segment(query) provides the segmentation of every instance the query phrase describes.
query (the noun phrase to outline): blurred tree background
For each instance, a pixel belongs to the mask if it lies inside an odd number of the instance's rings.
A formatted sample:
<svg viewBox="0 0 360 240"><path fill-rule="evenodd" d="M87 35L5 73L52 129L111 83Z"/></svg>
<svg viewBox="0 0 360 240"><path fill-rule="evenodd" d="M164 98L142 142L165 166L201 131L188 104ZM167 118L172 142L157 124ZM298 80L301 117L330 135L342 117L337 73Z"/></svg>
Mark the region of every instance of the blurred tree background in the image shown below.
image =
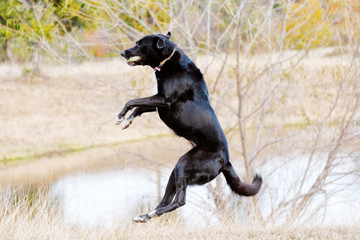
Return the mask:
<svg viewBox="0 0 360 240"><path fill-rule="evenodd" d="M76 61L94 57L101 57L118 56L121 49L131 41L143 35L153 33L164 33L169 30L174 30L174 41L185 47L195 51L209 52L215 50L227 51L236 48L236 44L232 43L236 34L241 38L242 48L251 48L253 53L267 51L275 49L304 49L352 44L352 39L359 38L359 25L360 5L358 1L307 0L293 1L280 0L266 1L215 1L141 0L134 1L126 0L109 1L105 0L1 0L0 9L0 39L1 48L0 57L1 61L10 61L23 62L33 60L46 53L61 61ZM265 28L271 32L271 36L260 31ZM280 40L284 30L285 42ZM272 20L264 23L264 18ZM267 46L271 43L271 49Z"/></svg>

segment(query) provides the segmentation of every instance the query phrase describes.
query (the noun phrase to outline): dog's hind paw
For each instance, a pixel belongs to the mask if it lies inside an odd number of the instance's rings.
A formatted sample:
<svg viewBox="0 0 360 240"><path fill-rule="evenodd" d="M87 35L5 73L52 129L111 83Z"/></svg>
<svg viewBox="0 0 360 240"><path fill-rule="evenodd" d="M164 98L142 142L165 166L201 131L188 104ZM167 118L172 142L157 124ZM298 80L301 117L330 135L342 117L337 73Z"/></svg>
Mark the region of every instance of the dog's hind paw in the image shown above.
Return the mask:
<svg viewBox="0 0 360 240"><path fill-rule="evenodd" d="M123 120L126 118L124 117L120 118L117 118L114 123L115 125L119 125L122 121L123 123Z"/></svg>
<svg viewBox="0 0 360 240"><path fill-rule="evenodd" d="M150 221L150 218L148 214L145 215L137 216L133 218L133 221L137 223L144 223L148 221L149 219Z"/></svg>

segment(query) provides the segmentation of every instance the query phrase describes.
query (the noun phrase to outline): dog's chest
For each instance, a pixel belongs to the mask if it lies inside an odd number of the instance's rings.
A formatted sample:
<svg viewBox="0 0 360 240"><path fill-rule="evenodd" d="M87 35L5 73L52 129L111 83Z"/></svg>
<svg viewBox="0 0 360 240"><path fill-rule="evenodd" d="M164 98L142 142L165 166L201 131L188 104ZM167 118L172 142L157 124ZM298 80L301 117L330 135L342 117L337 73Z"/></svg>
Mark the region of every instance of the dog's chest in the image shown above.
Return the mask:
<svg viewBox="0 0 360 240"><path fill-rule="evenodd" d="M162 95L165 99L167 101L171 103L182 102L188 101L194 99L194 89L193 82L181 79L175 79L168 79L165 81L158 80L158 94Z"/></svg>
<svg viewBox="0 0 360 240"><path fill-rule="evenodd" d="M154 78L153 76L154 87L152 89L152 94L154 95L158 93L157 79L155 74L154 76L153 74Z"/></svg>

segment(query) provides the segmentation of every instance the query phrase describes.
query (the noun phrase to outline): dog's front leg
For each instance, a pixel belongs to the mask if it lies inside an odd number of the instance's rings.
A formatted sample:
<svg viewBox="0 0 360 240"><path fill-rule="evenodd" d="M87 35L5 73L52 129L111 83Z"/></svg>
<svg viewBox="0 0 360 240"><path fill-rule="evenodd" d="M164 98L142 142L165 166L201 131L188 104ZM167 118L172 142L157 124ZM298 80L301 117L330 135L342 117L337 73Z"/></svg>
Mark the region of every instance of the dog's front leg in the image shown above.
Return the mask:
<svg viewBox="0 0 360 240"><path fill-rule="evenodd" d="M137 107L131 114L122 124L122 128L123 130L129 127L133 122L135 118L140 116L144 113L148 112L152 112L156 111L156 107Z"/></svg>
<svg viewBox="0 0 360 240"><path fill-rule="evenodd" d="M130 110L135 107L150 107L154 108L159 107L169 107L170 103L165 100L166 99L158 95L155 95L150 97L144 98L134 99L127 102L115 121L115 125L119 125L125 118L126 113Z"/></svg>

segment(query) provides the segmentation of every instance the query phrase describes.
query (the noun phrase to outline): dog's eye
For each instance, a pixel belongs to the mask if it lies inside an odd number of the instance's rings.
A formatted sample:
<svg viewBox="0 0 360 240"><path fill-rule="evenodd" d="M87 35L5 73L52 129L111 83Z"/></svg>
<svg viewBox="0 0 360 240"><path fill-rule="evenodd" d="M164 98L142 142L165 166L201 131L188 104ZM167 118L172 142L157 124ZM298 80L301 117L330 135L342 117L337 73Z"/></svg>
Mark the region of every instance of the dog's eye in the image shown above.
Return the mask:
<svg viewBox="0 0 360 240"><path fill-rule="evenodd" d="M136 42L136 44L139 48L140 47L143 45L139 42Z"/></svg>

